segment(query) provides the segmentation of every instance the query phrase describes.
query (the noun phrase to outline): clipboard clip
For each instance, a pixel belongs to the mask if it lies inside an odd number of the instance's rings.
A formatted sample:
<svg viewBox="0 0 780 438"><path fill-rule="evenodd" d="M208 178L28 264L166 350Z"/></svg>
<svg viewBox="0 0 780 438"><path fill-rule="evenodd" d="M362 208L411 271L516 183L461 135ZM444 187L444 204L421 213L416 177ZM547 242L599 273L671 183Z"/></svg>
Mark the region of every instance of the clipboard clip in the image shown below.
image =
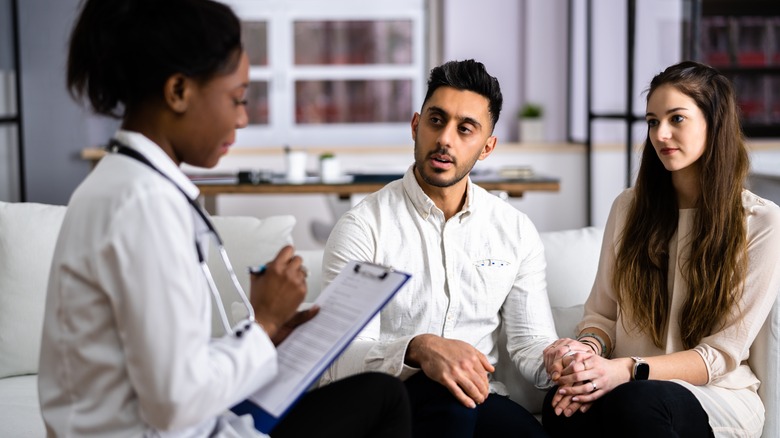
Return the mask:
<svg viewBox="0 0 780 438"><path fill-rule="evenodd" d="M382 280L386 279L393 270L392 268L388 268L377 265L370 265L372 266L381 269L382 273L376 274L372 273L365 270L361 270L361 264L357 262L354 266L353 270L355 274L360 274L366 276L368 276Z"/></svg>

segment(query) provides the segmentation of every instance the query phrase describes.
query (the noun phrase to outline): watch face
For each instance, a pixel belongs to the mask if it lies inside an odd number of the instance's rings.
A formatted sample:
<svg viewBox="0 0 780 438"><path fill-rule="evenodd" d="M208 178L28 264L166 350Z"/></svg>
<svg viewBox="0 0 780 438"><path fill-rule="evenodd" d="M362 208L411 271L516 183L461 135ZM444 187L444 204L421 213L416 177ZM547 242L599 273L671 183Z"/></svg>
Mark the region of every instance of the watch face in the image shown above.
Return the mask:
<svg viewBox="0 0 780 438"><path fill-rule="evenodd" d="M637 362L634 366L634 380L647 380L649 376L649 365L645 362Z"/></svg>

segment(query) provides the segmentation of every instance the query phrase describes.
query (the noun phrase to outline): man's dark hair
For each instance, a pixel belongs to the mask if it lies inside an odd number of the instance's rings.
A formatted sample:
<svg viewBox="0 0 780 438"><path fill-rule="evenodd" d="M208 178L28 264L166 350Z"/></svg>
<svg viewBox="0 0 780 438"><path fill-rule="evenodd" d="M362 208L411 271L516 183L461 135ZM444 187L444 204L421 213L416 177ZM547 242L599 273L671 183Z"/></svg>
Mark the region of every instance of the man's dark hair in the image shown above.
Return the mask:
<svg viewBox="0 0 780 438"><path fill-rule="evenodd" d="M460 61L450 61L431 70L428 82L428 89L423 103L423 107L430 97L439 87L448 86L460 90L472 91L487 98L489 102L488 108L492 123L491 132L499 118L503 100L498 80L487 72L483 64L471 59Z"/></svg>

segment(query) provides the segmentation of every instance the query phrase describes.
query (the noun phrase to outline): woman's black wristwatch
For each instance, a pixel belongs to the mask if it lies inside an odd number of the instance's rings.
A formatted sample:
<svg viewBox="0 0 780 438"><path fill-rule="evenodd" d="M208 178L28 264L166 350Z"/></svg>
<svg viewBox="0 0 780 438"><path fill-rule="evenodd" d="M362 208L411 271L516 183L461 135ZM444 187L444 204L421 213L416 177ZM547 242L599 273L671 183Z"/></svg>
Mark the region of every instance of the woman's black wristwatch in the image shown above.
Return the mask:
<svg viewBox="0 0 780 438"><path fill-rule="evenodd" d="M648 380L650 368L648 363L640 357L633 356L634 363L632 375L632 380Z"/></svg>

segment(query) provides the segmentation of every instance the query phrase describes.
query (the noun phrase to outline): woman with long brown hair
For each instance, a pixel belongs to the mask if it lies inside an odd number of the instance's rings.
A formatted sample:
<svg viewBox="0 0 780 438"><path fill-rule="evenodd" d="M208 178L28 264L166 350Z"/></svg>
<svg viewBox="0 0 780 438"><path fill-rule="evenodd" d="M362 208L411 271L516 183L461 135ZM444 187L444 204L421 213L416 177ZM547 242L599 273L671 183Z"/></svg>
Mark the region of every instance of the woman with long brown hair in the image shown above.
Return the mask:
<svg viewBox="0 0 780 438"><path fill-rule="evenodd" d="M635 187L625 190L614 202L606 226L597 276L586 304L577 339L559 339L544 351L549 374L558 386L549 392L542 417L546 428L554 437L585 431L601 436L760 436L764 421L764 407L756 391L760 383L747 363L749 349L780 290L780 207L743 189L749 166L734 90L728 79L707 65L686 61L669 67L652 79L647 96L648 133Z"/></svg>

